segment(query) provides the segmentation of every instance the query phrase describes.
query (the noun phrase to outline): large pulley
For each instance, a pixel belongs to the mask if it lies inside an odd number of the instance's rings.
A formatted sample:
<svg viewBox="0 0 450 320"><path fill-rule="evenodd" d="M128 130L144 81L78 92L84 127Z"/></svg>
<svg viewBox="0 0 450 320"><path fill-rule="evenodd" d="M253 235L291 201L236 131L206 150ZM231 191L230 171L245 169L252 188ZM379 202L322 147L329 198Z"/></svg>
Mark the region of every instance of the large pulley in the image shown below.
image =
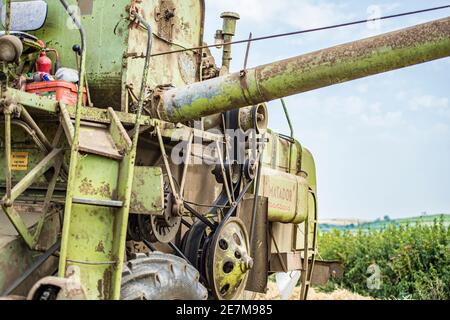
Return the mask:
<svg viewBox="0 0 450 320"><path fill-rule="evenodd" d="M248 274L253 265L253 259L249 256L250 248L248 234L242 221L238 218L232 217L219 227L209 240L206 247L203 258L205 265L205 271L207 280L212 294L216 299L225 300L230 300L239 298L244 292Z"/></svg>
<svg viewBox="0 0 450 320"><path fill-rule="evenodd" d="M175 200L173 195L169 190L168 186L166 184L164 196L164 210L162 215L131 215L129 219L128 230L128 235L131 240L138 241L146 240L153 243L168 243L174 239L181 225L181 218L180 209Z"/></svg>

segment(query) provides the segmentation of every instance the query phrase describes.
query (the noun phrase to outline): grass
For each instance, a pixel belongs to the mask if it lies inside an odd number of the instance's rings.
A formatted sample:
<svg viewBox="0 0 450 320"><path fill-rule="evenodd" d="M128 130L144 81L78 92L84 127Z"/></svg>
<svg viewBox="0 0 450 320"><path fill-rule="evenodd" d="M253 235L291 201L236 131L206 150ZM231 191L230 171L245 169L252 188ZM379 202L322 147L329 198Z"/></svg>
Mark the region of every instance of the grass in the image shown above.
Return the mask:
<svg viewBox="0 0 450 320"><path fill-rule="evenodd" d="M441 216L431 219L402 219L394 223L386 223L382 226L349 229L345 230L333 229L319 234L319 251L322 258L329 260L339 260L343 262L345 270L343 279L334 283L335 285L363 295L369 295L375 298L384 299L450 299L450 229L447 217ZM375 263L380 269L380 276L381 284L379 289L369 289L367 285L367 279L375 273L367 268Z"/></svg>

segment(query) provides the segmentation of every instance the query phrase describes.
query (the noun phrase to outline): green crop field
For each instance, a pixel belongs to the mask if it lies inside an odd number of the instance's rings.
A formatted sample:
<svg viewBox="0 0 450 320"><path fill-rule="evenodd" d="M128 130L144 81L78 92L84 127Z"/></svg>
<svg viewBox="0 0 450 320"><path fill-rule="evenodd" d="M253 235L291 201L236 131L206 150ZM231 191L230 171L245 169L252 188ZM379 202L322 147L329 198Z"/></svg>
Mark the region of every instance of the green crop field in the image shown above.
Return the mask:
<svg viewBox="0 0 450 320"><path fill-rule="evenodd" d="M342 261L345 269L344 278L339 280L333 280L325 289L345 288L361 294L381 299L450 299L450 215L445 215L433 216L385 221L377 221L372 223L349 227L332 228L328 226L319 232L319 251L321 259ZM375 277L380 279L379 285L375 288L368 285L368 279Z"/></svg>

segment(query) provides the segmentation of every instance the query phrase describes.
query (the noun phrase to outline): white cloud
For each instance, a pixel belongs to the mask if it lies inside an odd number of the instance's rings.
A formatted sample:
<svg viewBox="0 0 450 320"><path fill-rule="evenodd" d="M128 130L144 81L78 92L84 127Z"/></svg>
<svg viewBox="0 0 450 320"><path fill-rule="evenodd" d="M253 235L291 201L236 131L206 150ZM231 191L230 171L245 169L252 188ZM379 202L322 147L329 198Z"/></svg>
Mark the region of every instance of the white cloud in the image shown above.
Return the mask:
<svg viewBox="0 0 450 320"><path fill-rule="evenodd" d="M306 97L298 95L296 104L302 106L303 110L307 110L314 113L323 119L327 119L345 125L347 132L357 132L361 130L361 127L376 129L377 128L396 128L407 125L407 122L402 111L393 111L388 109L392 106L387 106L378 101L371 100L363 95L339 96L334 96L322 97L319 95L313 95Z"/></svg>
<svg viewBox="0 0 450 320"><path fill-rule="evenodd" d="M357 92L362 93L367 93L369 89L369 85L366 83L362 83L364 84L360 84L356 86L356 88Z"/></svg>
<svg viewBox="0 0 450 320"><path fill-rule="evenodd" d="M248 22L274 24L282 24L297 28L311 28L331 24L352 16L345 10L346 6L339 4L321 2L309 0L289 1L291 0L280 0L276 1L270 0L230 0L228 1L215 1L213 4L217 10L226 11L232 10L240 13L242 19Z"/></svg>
<svg viewBox="0 0 450 320"><path fill-rule="evenodd" d="M440 135L448 135L450 132L450 128L448 124L440 123L436 123L432 128L432 133L434 133Z"/></svg>
<svg viewBox="0 0 450 320"><path fill-rule="evenodd" d="M366 125L374 127L396 127L404 124L407 122L403 118L403 113L399 111L394 112L389 112L382 114L365 114L361 115L361 119Z"/></svg>
<svg viewBox="0 0 450 320"><path fill-rule="evenodd" d="M400 101L402 101L406 99L408 95L406 91L399 91L396 95L396 99Z"/></svg>
<svg viewBox="0 0 450 320"><path fill-rule="evenodd" d="M424 95L420 96L416 96L411 98L409 102L410 108L415 111L422 109L449 109L449 99L446 97L438 97L431 95Z"/></svg>

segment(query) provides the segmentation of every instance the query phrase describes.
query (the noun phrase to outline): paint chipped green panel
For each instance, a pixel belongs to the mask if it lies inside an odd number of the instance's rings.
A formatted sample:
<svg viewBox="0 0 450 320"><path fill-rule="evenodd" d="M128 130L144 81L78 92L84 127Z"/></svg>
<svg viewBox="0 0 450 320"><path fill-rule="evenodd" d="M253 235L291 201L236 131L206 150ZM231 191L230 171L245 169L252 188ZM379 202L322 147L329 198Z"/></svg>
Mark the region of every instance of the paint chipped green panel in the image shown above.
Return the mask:
<svg viewBox="0 0 450 320"><path fill-rule="evenodd" d="M87 35L87 48L88 56L86 68L90 91L94 105L100 107L112 107L116 110L127 110L127 86L137 94L140 88L144 59L135 57L141 55L146 49L147 31L140 27L136 27L129 19L129 7L132 0L96 0L91 3L82 3L81 21ZM170 9L174 8L175 16L170 20L171 26L166 26L161 21L166 20L158 16L163 2L158 0L142 0L138 5L141 13L150 24L154 32L153 45L153 52L160 52L173 50L182 47L193 47L201 45L203 36L204 5L203 0L188 0L180 1L164 0L165 5ZM72 50L73 45L80 43L78 31L74 29L70 20L59 1L48 1L49 8L47 21L43 28L33 33L46 42L49 47L56 48L60 55L63 67L77 68L75 54ZM151 89L160 84L171 84L178 86L198 81L200 72L200 54L196 52L186 52L177 54L155 57L151 60L148 85ZM69 4L76 5L78 0L68 0Z"/></svg>
<svg viewBox="0 0 450 320"><path fill-rule="evenodd" d="M89 54L86 66L87 75L94 104L100 106L111 106L119 104L122 84L122 62L123 56L127 51L127 44L128 32L127 21L123 19L127 17L126 6L130 4L130 0L94 0L92 14L81 15L81 20L87 34L87 50ZM45 41L48 47L57 49L61 59L62 66L77 69L76 56L72 49L73 45L80 44L79 32L73 25L70 18L59 1L48 1L48 16L45 26L33 34ZM77 0L68 0L69 5L77 5Z"/></svg>
<svg viewBox="0 0 450 320"><path fill-rule="evenodd" d="M12 181L17 182L26 176L40 161L44 159L45 155L36 145L33 140L27 132L22 125L24 124L19 125L19 122L13 120L11 129L12 133L12 163L13 167L12 174ZM42 128L45 135L48 137L54 136L58 124L47 123L45 127ZM36 187L37 186L45 188L49 184L45 177L41 176L34 182ZM5 148L3 144L0 148L0 166L5 167ZM5 171L0 169L0 184L5 184ZM0 136L4 137L4 125L0 123Z"/></svg>
<svg viewBox="0 0 450 320"><path fill-rule="evenodd" d="M88 299L107 299L111 297L111 293L105 288L110 288L114 266L113 262L118 258L112 255L113 250L115 210L111 208L74 204L72 208L69 238L67 242L67 265L75 264L80 267L82 283L86 285ZM75 197L102 200L112 200L117 193L117 179L119 168L119 163L97 155L80 155L77 172L77 177L73 192Z"/></svg>
<svg viewBox="0 0 450 320"><path fill-rule="evenodd" d="M9 232L5 232L7 226L1 226L3 227L0 231L0 294L4 292L9 286L27 270L41 253L29 249L26 244L20 236L14 236ZM54 272L57 268L57 257L52 257L45 263L28 277L29 278L13 292L13 294L26 296L33 285L43 277ZM42 248L48 248L56 242L60 231L60 223L57 211L55 211L47 216L43 227L39 243ZM4 213L0 211L0 222L5 223ZM22 211L23 216L26 214L30 216L29 212L24 214ZM28 229L32 230L33 226Z"/></svg>
<svg viewBox="0 0 450 320"><path fill-rule="evenodd" d="M130 213L141 214L162 214L164 209L164 199L163 176L161 167L150 167L136 166L134 170L134 175L130 207Z"/></svg>
<svg viewBox="0 0 450 320"><path fill-rule="evenodd" d="M301 170L305 172L306 171L308 184L314 193L317 194L316 168L314 158L312 154L307 148L303 148L303 154L301 164Z"/></svg>

